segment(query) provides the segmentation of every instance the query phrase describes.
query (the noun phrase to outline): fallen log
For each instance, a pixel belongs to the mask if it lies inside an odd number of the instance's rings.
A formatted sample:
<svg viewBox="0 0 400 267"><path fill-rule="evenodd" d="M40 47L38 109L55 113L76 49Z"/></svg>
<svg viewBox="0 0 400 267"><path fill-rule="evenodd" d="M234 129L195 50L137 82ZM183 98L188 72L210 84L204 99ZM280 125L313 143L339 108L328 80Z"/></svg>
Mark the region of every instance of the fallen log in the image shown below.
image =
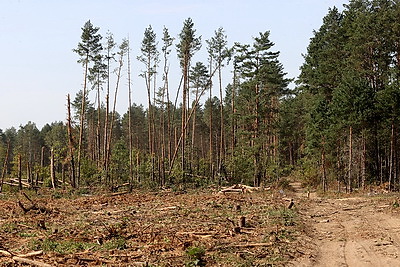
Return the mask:
<svg viewBox="0 0 400 267"><path fill-rule="evenodd" d="M218 192L221 193L225 193L229 192L234 193L244 193L244 190L243 189L227 188L225 189L223 189Z"/></svg>
<svg viewBox="0 0 400 267"><path fill-rule="evenodd" d="M218 192L220 193L233 192L238 193L242 193L247 192L251 193L260 189L259 187L254 187L241 184L235 184L235 185L225 188L224 188Z"/></svg>

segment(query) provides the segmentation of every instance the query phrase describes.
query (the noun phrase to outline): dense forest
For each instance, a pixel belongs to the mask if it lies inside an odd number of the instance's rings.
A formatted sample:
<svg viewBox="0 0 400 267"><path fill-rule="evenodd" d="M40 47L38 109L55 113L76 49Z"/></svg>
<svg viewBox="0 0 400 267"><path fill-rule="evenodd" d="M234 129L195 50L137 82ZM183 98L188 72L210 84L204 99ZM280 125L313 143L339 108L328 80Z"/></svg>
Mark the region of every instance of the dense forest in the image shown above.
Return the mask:
<svg viewBox="0 0 400 267"><path fill-rule="evenodd" d="M159 37L151 26L145 29L139 55L131 55L129 39L124 39L118 45L109 31L102 37L100 29L88 21L83 26L80 41L73 51L84 72L83 88L73 97L68 96L66 105L68 118L65 122L55 122L45 125L40 131L33 122L0 132L0 191L10 187L36 186L85 188L89 186L105 186L114 190L124 183L132 188L143 186L156 187L199 186L210 184L242 183L257 186L274 183L285 177L294 177L325 190L351 190L373 184L385 185L393 191L399 188L399 148L398 139L400 104L400 2L396 0L352 0L341 10L334 7L330 9L311 39L294 90L287 86L293 81L287 77L268 31L259 33L250 44L236 43L230 48L223 28L217 29L213 37L203 42L190 18L184 21L182 29L175 39L166 27ZM135 104L131 78L131 64L141 64L143 70L139 75L144 79L148 102L146 106ZM172 94L170 88L170 59L177 56L181 73L180 86L177 94ZM125 95L129 102L129 109L122 115L116 111L118 95ZM193 57L201 49L206 49L208 57L202 62L194 62ZM231 77L222 77L229 63L232 70ZM228 79L232 82L225 86L222 81Z"/></svg>

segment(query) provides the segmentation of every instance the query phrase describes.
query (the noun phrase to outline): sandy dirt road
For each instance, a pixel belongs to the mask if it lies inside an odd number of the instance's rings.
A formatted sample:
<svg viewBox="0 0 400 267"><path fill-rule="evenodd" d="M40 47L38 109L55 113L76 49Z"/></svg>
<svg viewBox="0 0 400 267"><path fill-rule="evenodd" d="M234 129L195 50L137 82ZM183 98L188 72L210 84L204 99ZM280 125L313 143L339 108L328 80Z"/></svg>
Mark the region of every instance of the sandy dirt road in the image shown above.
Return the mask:
<svg viewBox="0 0 400 267"><path fill-rule="evenodd" d="M400 217L399 208L394 208L392 203L394 198L384 197L356 197L337 199L324 199L313 196L308 200L304 200L304 193L299 192L302 187L298 184L293 185L297 192L296 196L299 202L303 197L304 205L299 205L299 211L306 219L306 224L309 228L310 236L310 245L308 253L305 253L304 257L293 262L293 266L352 266L400 266Z"/></svg>

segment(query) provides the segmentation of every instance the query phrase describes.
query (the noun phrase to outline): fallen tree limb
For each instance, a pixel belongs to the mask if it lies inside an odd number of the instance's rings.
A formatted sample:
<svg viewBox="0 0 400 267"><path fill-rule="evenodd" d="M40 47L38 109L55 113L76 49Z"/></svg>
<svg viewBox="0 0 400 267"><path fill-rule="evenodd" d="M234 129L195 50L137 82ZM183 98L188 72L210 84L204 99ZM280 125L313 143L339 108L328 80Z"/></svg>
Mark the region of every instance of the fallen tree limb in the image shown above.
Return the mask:
<svg viewBox="0 0 400 267"><path fill-rule="evenodd" d="M11 253L5 250L0 250L0 255L8 257L11 257L13 255Z"/></svg>
<svg viewBox="0 0 400 267"><path fill-rule="evenodd" d="M176 206L168 206L170 207L157 208L156 211L173 210L179 208Z"/></svg>
<svg viewBox="0 0 400 267"><path fill-rule="evenodd" d="M229 192L234 193L244 193L244 190L242 189L226 188L228 189L223 189L218 192L221 193L225 193Z"/></svg>
<svg viewBox="0 0 400 267"><path fill-rule="evenodd" d="M15 256L11 258L13 259L12 260L23 263L29 264L34 266L43 267L52 267L52 265L45 263L37 261L24 258L16 256Z"/></svg>
<svg viewBox="0 0 400 267"><path fill-rule="evenodd" d="M113 196L117 196L124 195L130 193L129 191L122 191L124 192L119 192L113 193L109 196L115 197Z"/></svg>
<svg viewBox="0 0 400 267"><path fill-rule="evenodd" d="M23 254L18 254L17 257L24 258L32 257L42 255L43 253L43 251L41 250L39 251L34 251L29 253Z"/></svg>
<svg viewBox="0 0 400 267"><path fill-rule="evenodd" d="M272 244L272 242L267 242L269 243L252 243L240 244L224 245L216 247L215 249L233 248L247 248L260 247L264 247L271 246Z"/></svg>

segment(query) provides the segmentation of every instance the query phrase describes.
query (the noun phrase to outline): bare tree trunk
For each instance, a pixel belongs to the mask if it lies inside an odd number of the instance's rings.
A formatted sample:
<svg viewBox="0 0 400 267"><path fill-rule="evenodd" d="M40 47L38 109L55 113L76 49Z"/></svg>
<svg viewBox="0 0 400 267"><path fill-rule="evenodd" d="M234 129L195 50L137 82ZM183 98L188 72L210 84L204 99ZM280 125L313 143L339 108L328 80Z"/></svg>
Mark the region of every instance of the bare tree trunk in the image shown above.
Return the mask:
<svg viewBox="0 0 400 267"><path fill-rule="evenodd" d="M130 54L130 50L129 47L127 51L128 69L128 100L129 104L128 109L128 125L129 145L129 172L130 176L129 180L130 184L130 188L132 189L133 183L133 175L134 177L133 170L133 146L132 125L132 117L131 110L132 106L131 93L131 83Z"/></svg>
<svg viewBox="0 0 400 267"><path fill-rule="evenodd" d="M348 172L348 190L347 188L348 193L352 192L352 164L353 166L352 159L353 154L352 139L352 126L350 126L349 129L349 155Z"/></svg>
<svg viewBox="0 0 400 267"><path fill-rule="evenodd" d="M154 173L153 150L152 131L152 112L151 93L151 84L150 86L151 80L150 68L148 65L148 72L145 76L146 86L147 90L148 104L148 112L147 116L148 122L148 141L149 153L151 165L151 180L154 181Z"/></svg>
<svg viewBox="0 0 400 267"><path fill-rule="evenodd" d="M218 167L219 175L221 178L222 174L223 162L225 158L225 148L224 123L224 114L223 97L222 80L221 67L221 63L223 62L219 62L218 69L219 84L220 102L220 152Z"/></svg>
<svg viewBox="0 0 400 267"><path fill-rule="evenodd" d="M68 93L67 99L67 103L68 117L67 122L68 128L67 126L68 132L68 141L69 151L71 175L71 186L74 188L76 188L76 184L75 165L74 157L73 140L72 134L71 115L71 111L70 106L71 108L70 100L70 96Z"/></svg>
<svg viewBox="0 0 400 267"><path fill-rule="evenodd" d="M26 169L26 173L27 181L31 188L33 185L33 183L31 169L31 165L29 161L27 161Z"/></svg>
<svg viewBox="0 0 400 267"><path fill-rule="evenodd" d="M393 163L394 155L394 121L392 121L391 130L390 148L389 168L389 191L391 191L393 183L393 171L394 161Z"/></svg>
<svg viewBox="0 0 400 267"><path fill-rule="evenodd" d="M254 126L253 147L255 142L258 138L259 132L259 127L260 123L259 118L259 102L258 98L259 92L259 86L260 85L256 84L255 89L256 100L255 107L255 117ZM259 188L260 184L260 172L259 168L260 160L260 154L259 149L261 148L255 148L258 150L255 152L254 159L254 186Z"/></svg>
<svg viewBox="0 0 400 267"><path fill-rule="evenodd" d="M188 70L189 66L188 65L188 59L185 59L184 62L183 72L183 76L182 105L181 129L181 137L182 141L181 143L182 147L181 152L181 157L182 181L185 182L185 176L186 166L185 155L186 129L186 122L187 114L186 116L187 102L187 90Z"/></svg>
<svg viewBox="0 0 400 267"><path fill-rule="evenodd" d="M105 117L104 136L104 141L103 160L104 181L104 182L108 183L108 155L109 139L108 137L109 125L109 86L107 90L106 101L106 112Z"/></svg>
<svg viewBox="0 0 400 267"><path fill-rule="evenodd" d="M321 160L322 174L322 178L323 192L326 192L327 190L327 183L326 170L325 153L324 144L323 144L321 156Z"/></svg>
<svg viewBox="0 0 400 267"><path fill-rule="evenodd" d="M56 189L57 185L57 183L55 175L54 158L54 149L52 148L51 147L50 164L50 172L52 185L53 189Z"/></svg>
<svg viewBox="0 0 400 267"><path fill-rule="evenodd" d="M86 96L87 82L88 69L89 59L89 55L87 55L86 58L85 65L84 80L84 84L82 92L81 108L80 121L80 125L79 142L78 147L77 172L78 170L77 175L76 180L77 178L77 184L79 184L81 172L81 161L83 146L84 123L85 117Z"/></svg>
<svg viewBox="0 0 400 267"><path fill-rule="evenodd" d="M22 190L22 165L21 154L19 154L18 157L18 176L19 190Z"/></svg>
<svg viewBox="0 0 400 267"><path fill-rule="evenodd" d="M96 136L96 153L97 151L96 160L98 170L102 169L101 168L102 161L101 160L101 133L100 135L101 129L101 110L100 91L100 82L98 82L97 91L98 111L97 117ZM98 76L98 80L100 79ZM100 178L101 180L101 175Z"/></svg>
<svg viewBox="0 0 400 267"><path fill-rule="evenodd" d="M43 170L44 166L44 158L45 146L42 146L41 153L41 166L40 164L41 170ZM43 175L39 175L41 176L40 178L42 182L44 179ZM38 178L36 181L36 187L38 184Z"/></svg>
<svg viewBox="0 0 400 267"><path fill-rule="evenodd" d="M0 186L0 194L2 191L2 189L5 177L7 170L8 165L8 161L10 146L10 141L8 141L6 154L4 160L2 172Z"/></svg>
<svg viewBox="0 0 400 267"><path fill-rule="evenodd" d="M193 163L195 151L195 145L196 121L196 105L195 107L193 103L192 109L194 109L193 113L192 126L192 140L191 149L192 151L191 160ZM198 88L196 88L195 100L196 99L198 98Z"/></svg>
<svg viewBox="0 0 400 267"><path fill-rule="evenodd" d="M366 174L366 141L365 134L363 131L362 138L362 147L361 164L361 181L362 179L361 185L364 190L365 190Z"/></svg>
<svg viewBox="0 0 400 267"><path fill-rule="evenodd" d="M212 82L211 82L210 83L209 93L210 107L210 127L209 140L209 144L210 170L211 180L214 181L214 172L213 153L213 110L212 91ZM210 60L210 76L211 77L212 71L212 57ZM211 78L210 78L210 82L211 80Z"/></svg>
<svg viewBox="0 0 400 267"><path fill-rule="evenodd" d="M109 125L109 131L107 145L107 156L106 154L107 160L107 173L108 171L108 167L111 157L111 146L113 130L115 118L117 98L122 69L123 63L123 52L120 58L119 66L117 72L117 78L115 90L114 95L113 109L111 117L111 121ZM111 186L112 186L114 181L111 178L110 181Z"/></svg>

